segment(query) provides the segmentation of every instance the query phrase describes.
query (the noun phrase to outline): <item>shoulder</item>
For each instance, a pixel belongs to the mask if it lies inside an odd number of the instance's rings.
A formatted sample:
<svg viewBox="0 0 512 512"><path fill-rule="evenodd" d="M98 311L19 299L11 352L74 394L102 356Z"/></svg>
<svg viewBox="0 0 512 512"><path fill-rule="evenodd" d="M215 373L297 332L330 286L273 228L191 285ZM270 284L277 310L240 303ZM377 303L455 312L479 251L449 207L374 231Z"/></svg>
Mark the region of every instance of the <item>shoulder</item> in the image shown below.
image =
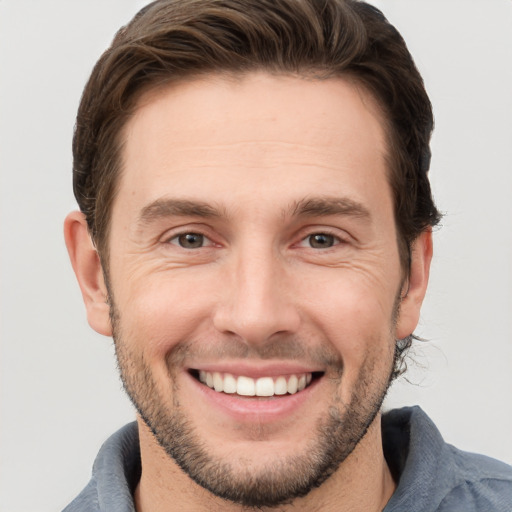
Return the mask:
<svg viewBox="0 0 512 512"><path fill-rule="evenodd" d="M103 444L94 462L92 478L80 494L62 512L135 512L132 495L140 477L141 469L140 454L138 438L138 430L135 422L127 425L115 433Z"/></svg>
<svg viewBox="0 0 512 512"><path fill-rule="evenodd" d="M81 492L62 512L100 512L99 502L98 501L97 484L93 476L85 488Z"/></svg>
<svg viewBox="0 0 512 512"><path fill-rule="evenodd" d="M383 442L387 461L398 483L397 488L385 511L396 512L408 510L436 512L512 512L512 468L506 464L482 455L473 454L462 451L446 443L434 424L420 408L414 407L391 411L383 417Z"/></svg>
<svg viewBox="0 0 512 512"><path fill-rule="evenodd" d="M477 512L481 511L494 512L512 511L512 467L494 459L481 455L464 452L448 445L452 457L454 469L458 474L458 482L453 488L449 490L441 502L439 508L439 512L452 512L460 510L466 512Z"/></svg>

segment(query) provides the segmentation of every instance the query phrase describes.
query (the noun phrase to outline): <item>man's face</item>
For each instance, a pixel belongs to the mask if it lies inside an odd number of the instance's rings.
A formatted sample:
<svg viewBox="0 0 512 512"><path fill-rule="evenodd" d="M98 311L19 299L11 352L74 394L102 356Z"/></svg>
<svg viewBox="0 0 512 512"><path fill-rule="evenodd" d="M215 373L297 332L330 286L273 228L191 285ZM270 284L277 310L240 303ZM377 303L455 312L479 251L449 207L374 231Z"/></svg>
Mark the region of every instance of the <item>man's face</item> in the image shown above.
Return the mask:
<svg viewBox="0 0 512 512"><path fill-rule="evenodd" d="M220 496L249 505L270 505L303 495L326 479L365 437L381 406L392 369L395 338L410 334L401 327L398 306L403 281L399 258L391 192L385 169L386 145L382 125L371 99L345 80L316 81L254 73L238 80L216 77L179 85L146 95L125 128L124 166L112 211L109 279L116 346L125 387L164 450L197 482Z"/></svg>

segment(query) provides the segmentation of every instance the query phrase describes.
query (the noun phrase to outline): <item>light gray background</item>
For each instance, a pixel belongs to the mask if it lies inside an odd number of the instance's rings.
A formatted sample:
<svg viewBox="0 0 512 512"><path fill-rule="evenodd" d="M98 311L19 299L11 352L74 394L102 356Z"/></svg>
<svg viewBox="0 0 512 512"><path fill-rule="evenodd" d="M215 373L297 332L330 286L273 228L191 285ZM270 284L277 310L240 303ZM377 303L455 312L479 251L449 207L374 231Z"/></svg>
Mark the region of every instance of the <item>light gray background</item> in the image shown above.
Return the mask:
<svg viewBox="0 0 512 512"><path fill-rule="evenodd" d="M75 206L71 191L71 136L77 104L88 73L118 27L146 2L125 0L0 0L1 322L1 395L0 512L49 512L61 509L87 483L95 453L107 436L134 416L117 377L110 340L95 334L87 325L79 291L69 264L62 236L62 218ZM446 214L442 229L435 233L435 256L429 293L418 333L432 341L416 349L418 365L411 368L408 380L394 385L387 406L419 403L431 415L448 441L468 450L482 452L512 463L512 6L511 0L375 0L403 34L423 74L434 105L437 125L433 142L432 181L438 205Z"/></svg>

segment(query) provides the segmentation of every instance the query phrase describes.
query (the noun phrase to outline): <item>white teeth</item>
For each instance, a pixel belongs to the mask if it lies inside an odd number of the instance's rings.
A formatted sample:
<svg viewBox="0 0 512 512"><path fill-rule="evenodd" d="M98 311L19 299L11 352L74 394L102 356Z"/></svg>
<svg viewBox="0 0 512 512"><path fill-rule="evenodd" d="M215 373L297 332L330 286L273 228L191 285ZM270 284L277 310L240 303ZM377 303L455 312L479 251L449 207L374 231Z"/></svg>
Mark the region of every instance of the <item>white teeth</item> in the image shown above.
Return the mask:
<svg viewBox="0 0 512 512"><path fill-rule="evenodd" d="M285 378L281 376L277 378L274 384L274 393L277 395L285 395L287 392L287 382Z"/></svg>
<svg viewBox="0 0 512 512"><path fill-rule="evenodd" d="M237 392L237 380L230 374L225 374L224 379L224 387L223 391L226 393L232 394Z"/></svg>
<svg viewBox="0 0 512 512"><path fill-rule="evenodd" d="M223 391L224 384L223 379L220 373L214 371L213 376L213 384L215 391Z"/></svg>
<svg viewBox="0 0 512 512"><path fill-rule="evenodd" d="M243 376L239 376L237 380L237 394L244 396L255 396L255 383L254 379L247 377Z"/></svg>
<svg viewBox="0 0 512 512"><path fill-rule="evenodd" d="M209 372L202 370L199 373L199 381L218 392L222 392L230 394L237 394L243 396L253 396L268 397L276 395L294 394L306 388L312 382L312 374L308 373L293 375L288 377L282 376L275 378L269 376L255 379L245 376L240 376L236 377L228 373L223 374L219 372Z"/></svg>
<svg viewBox="0 0 512 512"><path fill-rule="evenodd" d="M293 394L297 393L298 387L298 380L297 376L293 375L288 379L287 389L288 393Z"/></svg>
<svg viewBox="0 0 512 512"><path fill-rule="evenodd" d="M272 377L264 377L260 378L256 381L256 396L274 396L274 383Z"/></svg>

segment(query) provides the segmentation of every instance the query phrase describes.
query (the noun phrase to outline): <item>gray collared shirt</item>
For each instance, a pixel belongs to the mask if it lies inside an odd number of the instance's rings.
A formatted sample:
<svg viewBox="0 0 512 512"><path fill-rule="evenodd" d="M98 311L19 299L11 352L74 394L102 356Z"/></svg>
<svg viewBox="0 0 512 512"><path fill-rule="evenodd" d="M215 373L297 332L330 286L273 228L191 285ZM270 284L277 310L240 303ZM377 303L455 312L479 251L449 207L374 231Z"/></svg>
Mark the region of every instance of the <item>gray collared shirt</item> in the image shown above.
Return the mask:
<svg viewBox="0 0 512 512"><path fill-rule="evenodd" d="M382 420L383 445L386 459L398 486L383 512L512 512L512 467L485 456L464 452L446 443L433 423L418 406L393 410L384 414ZM91 480L79 496L62 512L135 512L133 493L141 475L141 468L137 424L131 423L119 430L104 443L95 461Z"/></svg>

